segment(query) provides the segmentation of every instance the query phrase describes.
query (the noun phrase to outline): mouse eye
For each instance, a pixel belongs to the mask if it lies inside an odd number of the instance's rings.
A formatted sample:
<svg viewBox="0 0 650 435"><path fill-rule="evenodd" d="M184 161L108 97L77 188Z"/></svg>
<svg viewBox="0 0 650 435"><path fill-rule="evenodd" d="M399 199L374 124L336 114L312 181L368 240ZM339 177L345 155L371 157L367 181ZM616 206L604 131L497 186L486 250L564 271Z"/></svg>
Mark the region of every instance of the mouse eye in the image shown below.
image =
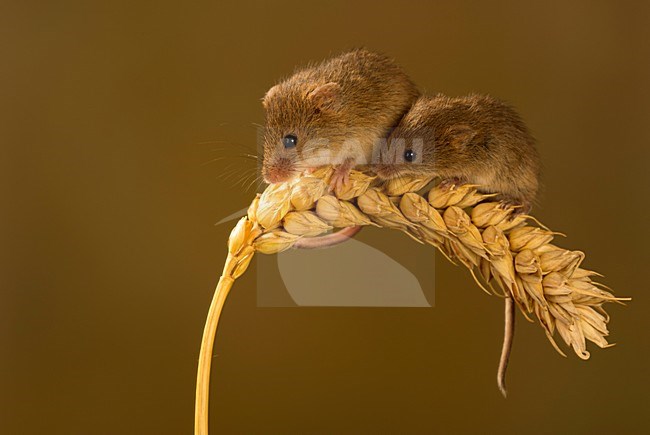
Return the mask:
<svg viewBox="0 0 650 435"><path fill-rule="evenodd" d="M416 160L417 155L416 154L413 150L406 150L404 153L404 160L408 162L412 162Z"/></svg>
<svg viewBox="0 0 650 435"><path fill-rule="evenodd" d="M285 148L287 149L291 148L295 148L297 144L297 137L294 135L286 135L283 139L282 141Z"/></svg>

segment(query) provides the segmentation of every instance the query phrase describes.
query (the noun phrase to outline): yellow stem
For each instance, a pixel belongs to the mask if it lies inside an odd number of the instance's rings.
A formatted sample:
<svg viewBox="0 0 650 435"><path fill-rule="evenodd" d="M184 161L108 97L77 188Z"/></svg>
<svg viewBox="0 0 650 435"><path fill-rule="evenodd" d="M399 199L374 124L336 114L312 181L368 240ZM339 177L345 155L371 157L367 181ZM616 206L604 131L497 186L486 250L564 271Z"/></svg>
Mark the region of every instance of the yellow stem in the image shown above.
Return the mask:
<svg viewBox="0 0 650 435"><path fill-rule="evenodd" d="M195 435L208 435L209 395L210 375L213 347L217 328L220 315L226 299L233 284L234 280L232 273L236 264L232 255L229 254L225 264L223 272L218 283L210 306L205 325L200 350L199 361L197 373L196 395L195 402Z"/></svg>

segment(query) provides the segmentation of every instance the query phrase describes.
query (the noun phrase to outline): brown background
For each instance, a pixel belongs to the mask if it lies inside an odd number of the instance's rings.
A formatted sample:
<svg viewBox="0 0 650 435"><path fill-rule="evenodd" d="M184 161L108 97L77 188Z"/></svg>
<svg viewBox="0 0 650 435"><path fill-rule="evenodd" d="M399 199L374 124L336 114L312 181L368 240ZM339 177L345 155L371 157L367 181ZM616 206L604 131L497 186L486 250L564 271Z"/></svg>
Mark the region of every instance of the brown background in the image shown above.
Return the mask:
<svg viewBox="0 0 650 435"><path fill-rule="evenodd" d="M520 321L510 373L510 398L502 399L493 380L501 337L501 301L480 292L466 272L437 257L436 307L431 309L257 308L254 272L237 282L226 308L216 345L211 408L214 433L270 434L393 433L637 433L648 430L650 350L648 346L648 189L650 89L650 8L642 2L559 2L537 6L512 3L404 2L202 2L4 2L0 4L1 251L0 268L0 432L10 434L186 434L192 431L194 382L199 342L208 305L225 256L224 245L230 226L213 223L248 204L254 191L221 176L230 164L239 172L255 164L235 157L242 147L255 149L255 123L263 122L260 99L267 88L298 65L360 44L389 53L399 61L423 90L459 95L472 91L487 92L515 103L540 141L546 189L536 215L552 228L570 235L562 244L588 252L586 265L607 274L605 281L620 294L635 297L628 307L610 306L613 349L592 349L591 361L559 357L547 342L539 326Z"/></svg>

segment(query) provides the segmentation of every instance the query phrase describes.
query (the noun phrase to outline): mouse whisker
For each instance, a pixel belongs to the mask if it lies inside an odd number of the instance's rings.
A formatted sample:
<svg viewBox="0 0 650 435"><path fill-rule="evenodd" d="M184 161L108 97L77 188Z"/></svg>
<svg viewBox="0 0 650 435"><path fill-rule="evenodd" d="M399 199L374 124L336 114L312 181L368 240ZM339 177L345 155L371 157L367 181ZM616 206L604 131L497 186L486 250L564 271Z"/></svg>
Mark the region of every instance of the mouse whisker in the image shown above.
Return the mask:
<svg viewBox="0 0 650 435"><path fill-rule="evenodd" d="M230 181L234 175L235 177L239 172L239 171L232 169L228 170L223 171L217 175L217 179L221 180L223 182L230 182Z"/></svg>
<svg viewBox="0 0 650 435"><path fill-rule="evenodd" d="M217 161L221 161L226 160L231 161L234 159L241 159L238 161L246 161L246 166L252 159L256 162L260 162L260 158L258 155L246 153L241 154L231 155L221 155L205 162L200 165L204 166L208 164L213 163ZM212 150L215 151L217 150Z"/></svg>
<svg viewBox="0 0 650 435"><path fill-rule="evenodd" d="M241 154L237 157L241 157L257 161L261 158L257 155L255 154L251 154L245 153L247 154Z"/></svg>
<svg viewBox="0 0 650 435"><path fill-rule="evenodd" d="M237 148L242 151L247 152L253 150L257 151L257 146L253 145L249 142L244 143L237 141L229 139L215 139L211 140L201 141L194 143L194 145L219 145L219 148L215 149L220 151L225 150L230 150L233 148Z"/></svg>
<svg viewBox="0 0 650 435"><path fill-rule="evenodd" d="M232 141L215 139L214 140L200 141L195 143L195 145L199 145L216 144L230 144L231 142Z"/></svg>
<svg viewBox="0 0 650 435"><path fill-rule="evenodd" d="M250 190L252 186L256 184L257 183L255 190L259 190L259 188L262 182L264 181L260 174L259 174L255 176L254 176L250 182L246 187L246 191Z"/></svg>
<svg viewBox="0 0 650 435"><path fill-rule="evenodd" d="M200 164L200 166L205 166L209 164L227 159L228 158L224 156L220 156L209 160L205 162Z"/></svg>
<svg viewBox="0 0 650 435"><path fill-rule="evenodd" d="M232 185L235 186L239 186L241 185L243 187L247 179L250 175L247 175L239 173L233 177Z"/></svg>
<svg viewBox="0 0 650 435"><path fill-rule="evenodd" d="M224 169L219 175L218 177L224 181L230 181L233 177L240 176L247 171L255 171L257 168L241 168L241 165L229 164Z"/></svg>

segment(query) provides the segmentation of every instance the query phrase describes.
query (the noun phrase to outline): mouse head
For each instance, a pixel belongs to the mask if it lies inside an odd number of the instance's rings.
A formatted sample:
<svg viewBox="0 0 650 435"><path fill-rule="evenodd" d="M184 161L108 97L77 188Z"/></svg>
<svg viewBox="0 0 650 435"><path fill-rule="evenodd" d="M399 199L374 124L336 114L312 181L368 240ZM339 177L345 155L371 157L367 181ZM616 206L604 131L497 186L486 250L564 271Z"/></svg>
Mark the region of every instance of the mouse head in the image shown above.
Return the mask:
<svg viewBox="0 0 650 435"><path fill-rule="evenodd" d="M263 161L262 174L266 182L275 183L289 180L297 176L305 170L314 167L332 163L336 157L332 153L334 149L333 144L340 143L344 136L341 120L344 118L340 84L333 82L316 84L305 81L296 82L290 80L279 84L270 89L262 100L266 113L266 123L263 140Z"/></svg>
<svg viewBox="0 0 650 435"><path fill-rule="evenodd" d="M426 172L426 168L430 168L434 164L433 151L432 136L411 128L402 128L399 126L392 131L387 140L374 150L373 161L374 162L373 169L380 179L391 179L406 175L417 175Z"/></svg>
<svg viewBox="0 0 650 435"><path fill-rule="evenodd" d="M445 171L464 161L468 151L468 146L476 134L474 129L466 125L433 125L426 123L421 123L414 125L398 126L389 136L386 142L380 147L375 152L373 169L380 179L387 179L398 178L402 176L429 177Z"/></svg>

